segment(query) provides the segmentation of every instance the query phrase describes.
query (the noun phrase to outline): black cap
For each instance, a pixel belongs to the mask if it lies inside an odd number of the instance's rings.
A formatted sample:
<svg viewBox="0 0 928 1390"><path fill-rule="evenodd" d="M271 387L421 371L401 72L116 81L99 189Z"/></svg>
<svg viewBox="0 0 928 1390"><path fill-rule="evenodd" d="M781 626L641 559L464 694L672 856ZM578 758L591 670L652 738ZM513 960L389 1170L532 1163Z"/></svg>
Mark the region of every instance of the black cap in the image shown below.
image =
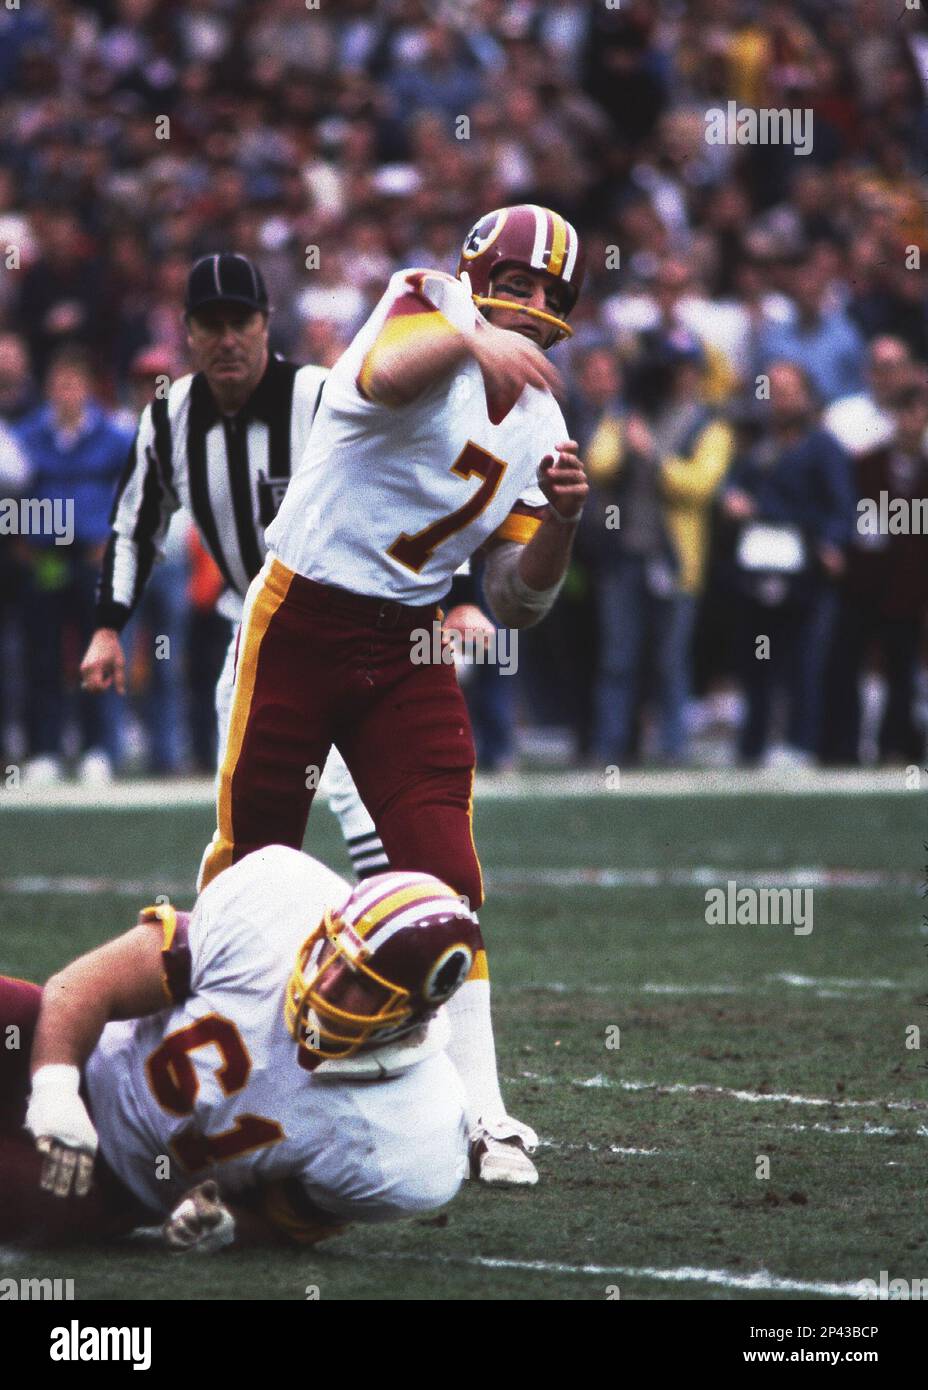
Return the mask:
<svg viewBox="0 0 928 1390"><path fill-rule="evenodd" d="M192 313L208 304L226 302L242 304L255 310L268 311L268 295L261 272L249 258L237 253L225 252L200 258L193 266L188 277L185 301L185 312Z"/></svg>

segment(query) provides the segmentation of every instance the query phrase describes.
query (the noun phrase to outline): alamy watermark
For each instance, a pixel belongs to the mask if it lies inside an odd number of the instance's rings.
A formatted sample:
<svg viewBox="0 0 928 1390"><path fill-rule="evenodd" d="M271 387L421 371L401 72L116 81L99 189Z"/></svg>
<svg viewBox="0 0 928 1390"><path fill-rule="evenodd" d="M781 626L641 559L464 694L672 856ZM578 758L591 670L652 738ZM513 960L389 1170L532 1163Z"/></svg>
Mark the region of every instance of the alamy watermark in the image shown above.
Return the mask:
<svg viewBox="0 0 928 1390"><path fill-rule="evenodd" d="M890 497L888 491L882 490L877 498L860 498L857 503L857 531L861 536L892 535L928 535L928 498L918 498Z"/></svg>
<svg viewBox="0 0 928 1390"><path fill-rule="evenodd" d="M878 1282L871 1278L859 1280L857 1284L857 1296L861 1301L914 1300L928 1299L928 1278L909 1280L900 1277L890 1279L887 1270L881 1270Z"/></svg>
<svg viewBox="0 0 928 1390"><path fill-rule="evenodd" d="M414 665L450 664L498 665L501 675L514 675L518 668L518 630L500 627L490 632L444 628L437 619L427 628L413 629L410 634L411 648L410 659Z"/></svg>
<svg viewBox="0 0 928 1390"><path fill-rule="evenodd" d="M148 1370L151 1365L152 1328L148 1327L128 1326L98 1327L80 1324L79 1320L73 1318L68 1326L58 1326L51 1329L49 1355L52 1361L132 1361L134 1370Z"/></svg>
<svg viewBox="0 0 928 1390"><path fill-rule="evenodd" d="M0 1301L72 1301L75 1297L73 1278L8 1278L0 1278Z"/></svg>
<svg viewBox="0 0 928 1390"><path fill-rule="evenodd" d="M74 499L0 498L0 536L14 535L40 537L53 537L55 545L71 545L74 539Z"/></svg>
<svg viewBox="0 0 928 1390"><path fill-rule="evenodd" d="M808 156L812 149L813 112L811 108L789 109L738 107L736 100L729 100L725 109L719 107L711 108L705 112L705 141L712 145L793 145L795 155Z"/></svg>
<svg viewBox="0 0 928 1390"><path fill-rule="evenodd" d="M730 879L724 887L708 888L705 894L705 922L710 925L792 925L794 935L809 935L813 930L813 890L809 888L739 888L736 881Z"/></svg>

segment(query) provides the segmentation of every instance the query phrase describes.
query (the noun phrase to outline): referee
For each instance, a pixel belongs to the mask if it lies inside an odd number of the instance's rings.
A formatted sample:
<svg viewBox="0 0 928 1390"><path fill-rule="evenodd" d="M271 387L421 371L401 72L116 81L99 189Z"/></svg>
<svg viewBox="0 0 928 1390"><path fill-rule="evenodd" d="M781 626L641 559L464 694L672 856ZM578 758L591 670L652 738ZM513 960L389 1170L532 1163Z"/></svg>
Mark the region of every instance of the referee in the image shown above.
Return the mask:
<svg viewBox="0 0 928 1390"><path fill-rule="evenodd" d="M294 365L268 353L268 296L259 268L243 255L224 253L198 259L189 274L185 302L187 340L196 371L175 381L166 397L154 400L144 411L115 497L97 597L94 634L81 665L82 688L95 693L111 687L125 694L125 662L119 635L138 604L156 558L160 556L172 513L186 507L226 584L216 609L233 623L230 644L215 695L221 764L228 726L238 631L245 594L265 557L264 530L276 514L293 470L306 444L327 373L325 368ZM334 748L328 762L332 808L337 814L359 878L389 867L381 842L339 755Z"/></svg>

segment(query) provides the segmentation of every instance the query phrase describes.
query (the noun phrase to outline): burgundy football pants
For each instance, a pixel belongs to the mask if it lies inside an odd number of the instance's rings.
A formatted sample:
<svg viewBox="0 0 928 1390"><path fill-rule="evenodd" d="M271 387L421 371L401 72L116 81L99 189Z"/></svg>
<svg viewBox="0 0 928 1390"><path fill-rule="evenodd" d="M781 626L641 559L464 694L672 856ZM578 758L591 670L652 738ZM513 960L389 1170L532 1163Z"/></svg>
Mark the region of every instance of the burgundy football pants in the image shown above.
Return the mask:
<svg viewBox="0 0 928 1390"><path fill-rule="evenodd" d="M392 868L430 872L466 896L474 909L482 902L482 878L472 836L472 795L475 752L468 715L452 664L413 664L413 630L431 628L441 615L437 606L418 608L353 595L300 577L273 559L249 592L240 639L230 728L219 778L217 831L201 870L201 887L227 867L258 848L277 842L300 849L315 788L332 743L338 746L382 840Z"/></svg>
<svg viewBox="0 0 928 1390"><path fill-rule="evenodd" d="M115 1236L154 1219L112 1172L99 1153L95 1162L93 1184L87 1196L59 1198L40 1189L42 1157L36 1150L32 1136L23 1129L30 1088L30 1054L42 996L40 986L0 975L0 1240L42 1245Z"/></svg>

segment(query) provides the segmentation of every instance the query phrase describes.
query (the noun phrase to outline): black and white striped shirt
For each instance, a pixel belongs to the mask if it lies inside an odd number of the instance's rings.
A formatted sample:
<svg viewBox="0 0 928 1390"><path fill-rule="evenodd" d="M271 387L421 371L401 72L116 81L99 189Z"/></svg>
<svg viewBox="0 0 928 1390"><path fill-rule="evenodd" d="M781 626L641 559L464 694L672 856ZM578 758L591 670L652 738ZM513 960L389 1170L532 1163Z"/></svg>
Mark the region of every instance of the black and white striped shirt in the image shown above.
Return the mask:
<svg viewBox="0 0 928 1390"><path fill-rule="evenodd" d="M296 365L271 356L265 373L247 402L234 417L222 415L203 373L181 377L171 387L167 396L146 406L115 497L110 519L111 531L99 582L95 626L122 629L140 599L156 556L161 553L171 516L182 505L188 510L230 590L242 598L265 557L264 530L276 514L293 470L307 442L327 372L323 367Z"/></svg>

